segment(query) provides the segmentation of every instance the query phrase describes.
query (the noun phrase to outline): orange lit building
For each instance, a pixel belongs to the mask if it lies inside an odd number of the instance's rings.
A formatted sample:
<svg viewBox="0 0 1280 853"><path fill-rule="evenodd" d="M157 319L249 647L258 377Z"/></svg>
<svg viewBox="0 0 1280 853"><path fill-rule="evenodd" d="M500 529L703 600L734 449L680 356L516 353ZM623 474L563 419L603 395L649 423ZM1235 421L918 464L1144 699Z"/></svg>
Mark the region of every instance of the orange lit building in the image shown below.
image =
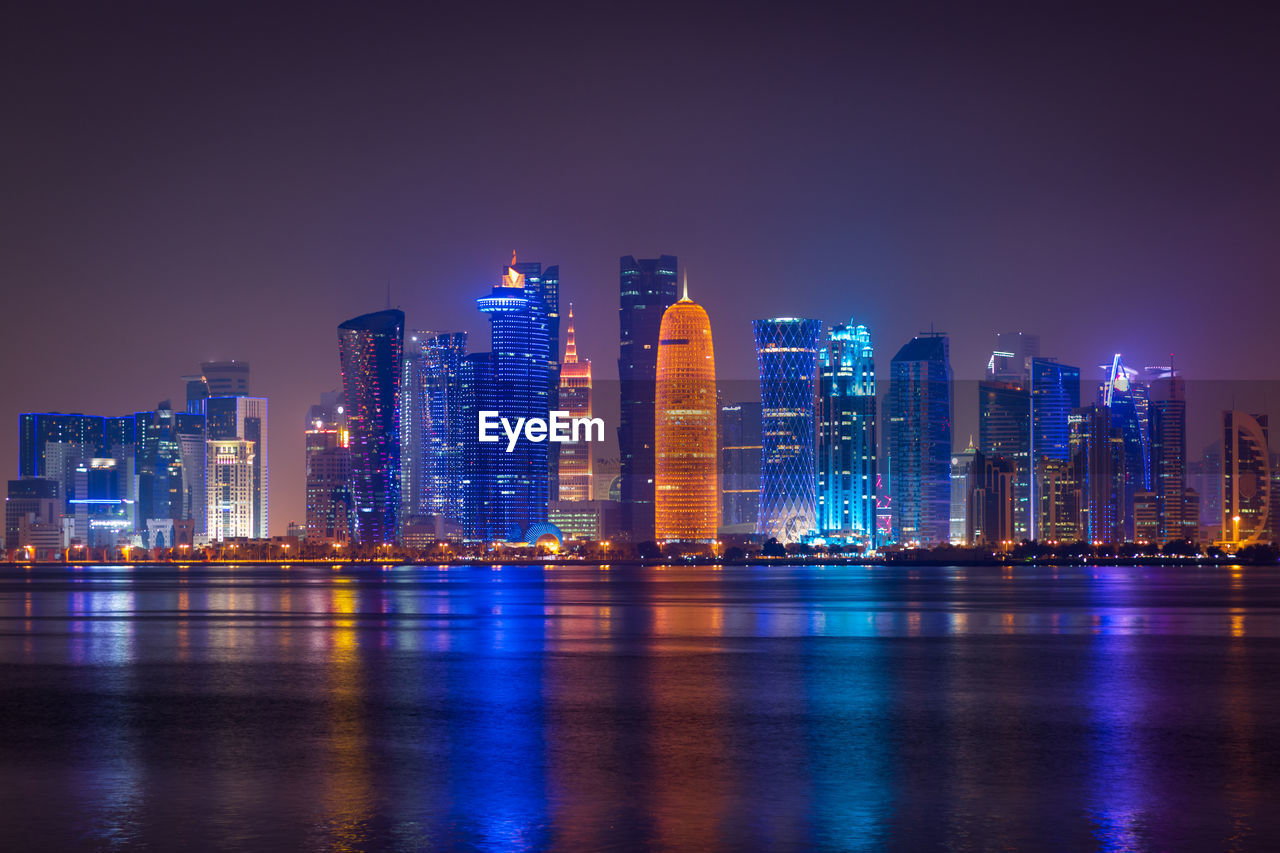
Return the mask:
<svg viewBox="0 0 1280 853"><path fill-rule="evenodd" d="M684 296L666 310L662 317L657 358L655 424L655 530L657 541L709 542L715 539L718 524L719 502L717 471L717 422L716 383L711 328L706 311L688 298L686 279Z"/></svg>
<svg viewBox="0 0 1280 853"><path fill-rule="evenodd" d="M558 407L574 418L592 417L592 382L590 360L578 361L572 306L570 303L568 314L567 340L563 362L560 367ZM561 444L558 451L559 501L591 501L593 496L592 444L583 442Z"/></svg>

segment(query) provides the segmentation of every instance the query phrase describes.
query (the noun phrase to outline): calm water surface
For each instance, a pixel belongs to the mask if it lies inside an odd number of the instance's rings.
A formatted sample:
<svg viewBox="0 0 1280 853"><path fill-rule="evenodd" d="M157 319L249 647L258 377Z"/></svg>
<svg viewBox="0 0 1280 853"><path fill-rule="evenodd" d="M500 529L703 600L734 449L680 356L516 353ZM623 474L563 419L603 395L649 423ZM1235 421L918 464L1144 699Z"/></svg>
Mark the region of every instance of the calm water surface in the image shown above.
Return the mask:
<svg viewBox="0 0 1280 853"><path fill-rule="evenodd" d="M383 570L295 566L199 569L0 569L0 838L5 849L391 849L1274 850L1280 847L1280 580L1275 569L997 568L564 569L395 567Z"/></svg>

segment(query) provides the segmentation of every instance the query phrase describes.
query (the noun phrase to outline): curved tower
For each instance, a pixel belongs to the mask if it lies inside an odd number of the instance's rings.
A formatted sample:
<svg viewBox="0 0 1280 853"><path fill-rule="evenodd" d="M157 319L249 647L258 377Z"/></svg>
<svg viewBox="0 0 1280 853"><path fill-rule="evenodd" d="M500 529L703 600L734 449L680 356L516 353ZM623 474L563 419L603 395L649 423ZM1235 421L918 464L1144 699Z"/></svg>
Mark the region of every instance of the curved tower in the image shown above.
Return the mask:
<svg viewBox="0 0 1280 853"><path fill-rule="evenodd" d="M716 381L711 328L706 310L688 298L686 278L684 296L665 310L660 325L656 370L655 439L655 532L657 541L705 542L714 540L718 524L717 427Z"/></svg>
<svg viewBox="0 0 1280 853"><path fill-rule="evenodd" d="M817 469L815 456L816 402L819 340L823 324L817 319L775 318L752 321L758 358L762 408L762 457L757 532L785 543L794 542L815 530L817 525Z"/></svg>
<svg viewBox="0 0 1280 853"><path fill-rule="evenodd" d="M394 543L398 534L400 502L400 419L399 398L405 315L400 310L386 310L357 317L340 324L338 333L349 441L350 468L354 509L354 540L361 544Z"/></svg>
<svg viewBox="0 0 1280 853"><path fill-rule="evenodd" d="M1270 528L1271 505L1274 499L1271 493L1271 477L1269 451L1269 428L1267 416L1231 410L1224 412L1222 485L1222 539L1236 548L1269 540L1273 534Z"/></svg>

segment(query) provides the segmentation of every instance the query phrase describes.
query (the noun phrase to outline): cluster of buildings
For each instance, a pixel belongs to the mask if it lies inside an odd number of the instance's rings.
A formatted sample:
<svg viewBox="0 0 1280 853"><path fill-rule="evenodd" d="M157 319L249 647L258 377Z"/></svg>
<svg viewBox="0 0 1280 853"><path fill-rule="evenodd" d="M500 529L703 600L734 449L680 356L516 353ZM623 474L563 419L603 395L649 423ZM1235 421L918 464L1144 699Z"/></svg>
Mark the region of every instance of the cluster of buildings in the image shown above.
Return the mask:
<svg viewBox="0 0 1280 853"><path fill-rule="evenodd" d="M339 328L344 387L313 409L308 422L307 536L338 543L427 546L443 541L533 543L544 537L702 545L735 540L821 543L874 549L951 544L1000 549L1021 542L1113 544L1225 543L1236 546L1275 538L1275 481L1264 415L1224 412L1222 441L1192 461L1187 450L1185 381L1171 368L1130 369L1118 355L1102 369L1104 379L1084 393L1081 369L1041 355L1036 335L999 334L978 392L979 430L963 452L954 452L953 381L947 336L931 331L908 340L891 360L886 393L877 388L873 342L867 326L782 317L754 321L760 400L725 400L716 376L710 317L678 284L678 258L666 255L651 259L620 258L617 459L601 458L591 444L524 440L511 447L477 440L477 418L487 409L511 418L540 419L557 410L588 419L593 413L591 366L578 352L570 308L565 348L559 350L559 267L511 261L492 290L475 301L491 325L491 351L471 354L464 332L405 332L403 313L391 310L352 319Z"/></svg>
<svg viewBox="0 0 1280 853"><path fill-rule="evenodd" d="M7 551L38 560L79 547L105 551L134 548L189 548L216 541L261 539L269 536L268 400L250 395L248 363L232 361L201 364L201 374L186 376L186 406L178 410L166 399L154 410L119 416L54 413L21 413L19 443L19 479L8 481L4 536Z"/></svg>
<svg viewBox="0 0 1280 853"><path fill-rule="evenodd" d="M590 361L579 354L570 305L562 350L559 268L513 258L475 305L490 321L489 351L471 351L466 332L407 330L404 312L390 309L352 318L336 329L343 385L311 408L306 417L306 520L289 535L337 548L437 547L444 543L628 542L699 548L734 542L816 543L864 550L959 545L998 550L1023 542L1094 545L1200 543L1237 547L1276 539L1280 469L1270 453L1267 416L1232 410L1222 413L1221 438L1194 459L1188 456L1186 382L1168 366L1135 371L1117 354L1090 383L1078 368L1041 355L1038 336L999 334L978 390L978 431L957 453L952 394L971 385L953 381L947 336L931 331L907 341L890 361L887 390L877 387L873 341L867 326L779 316L753 321L759 387L728 400L716 374L711 318L678 284L677 257L620 258L617 456L605 453ZM162 402L155 411L117 417L48 413L21 414L20 479L9 481L5 545L41 552L80 546L167 548L268 538L267 399L250 396L248 364L220 361L189 378L183 411ZM477 429L489 414L517 425L509 439ZM546 426L562 414L575 421L573 440L557 439Z"/></svg>

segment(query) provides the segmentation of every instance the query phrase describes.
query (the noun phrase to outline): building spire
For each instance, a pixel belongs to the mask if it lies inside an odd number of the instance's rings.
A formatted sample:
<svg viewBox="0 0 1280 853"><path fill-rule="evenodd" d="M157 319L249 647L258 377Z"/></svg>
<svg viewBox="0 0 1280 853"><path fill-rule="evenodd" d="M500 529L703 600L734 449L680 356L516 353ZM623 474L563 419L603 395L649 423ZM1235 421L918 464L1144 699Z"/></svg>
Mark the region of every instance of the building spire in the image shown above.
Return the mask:
<svg viewBox="0 0 1280 853"><path fill-rule="evenodd" d="M575 332L573 318L573 306L570 302L568 309L568 316L567 333L564 359L563 364L576 364L578 360L577 353Z"/></svg>
<svg viewBox="0 0 1280 853"><path fill-rule="evenodd" d="M679 302L687 302L691 301L688 295L687 268L683 272L683 295Z"/></svg>

